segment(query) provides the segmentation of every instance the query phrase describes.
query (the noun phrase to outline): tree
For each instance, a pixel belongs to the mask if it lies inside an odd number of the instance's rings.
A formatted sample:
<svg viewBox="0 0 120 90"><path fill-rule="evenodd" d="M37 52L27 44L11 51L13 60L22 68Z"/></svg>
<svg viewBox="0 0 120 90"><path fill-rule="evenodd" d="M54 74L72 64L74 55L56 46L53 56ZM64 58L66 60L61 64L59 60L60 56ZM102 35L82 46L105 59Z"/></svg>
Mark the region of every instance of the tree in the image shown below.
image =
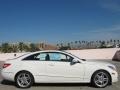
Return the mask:
<svg viewBox="0 0 120 90"><path fill-rule="evenodd" d="M79 41L79 49L81 46L81 41Z"/></svg>
<svg viewBox="0 0 120 90"><path fill-rule="evenodd" d="M61 46L59 50L70 50L72 48L68 46L62 46L62 48Z"/></svg>
<svg viewBox="0 0 120 90"><path fill-rule="evenodd" d="M55 45L58 47L59 47L59 44Z"/></svg>
<svg viewBox="0 0 120 90"><path fill-rule="evenodd" d="M75 44L79 43L77 42L79 41L75 41Z"/></svg>
<svg viewBox="0 0 120 90"><path fill-rule="evenodd" d="M18 51L18 49L17 45L12 45L12 52L14 52L14 53Z"/></svg>
<svg viewBox="0 0 120 90"><path fill-rule="evenodd" d="M12 50L9 44L7 43L3 43L1 46L1 51L5 53L8 53L12 51Z"/></svg>
<svg viewBox="0 0 120 90"><path fill-rule="evenodd" d="M72 49L73 47L73 42L70 42L71 46Z"/></svg>
<svg viewBox="0 0 120 90"><path fill-rule="evenodd" d="M21 52L25 51L29 51L29 49L28 45L24 44L26 43L20 42L19 41L18 48L20 51Z"/></svg>
<svg viewBox="0 0 120 90"><path fill-rule="evenodd" d="M19 43L18 47L21 52L22 52L24 48L23 49L24 43L23 42L19 42Z"/></svg>
<svg viewBox="0 0 120 90"><path fill-rule="evenodd" d="M109 44L109 41L107 41L107 44Z"/></svg>
<svg viewBox="0 0 120 90"><path fill-rule="evenodd" d="M35 45L37 44L31 43L30 46L30 51L33 52L38 51L40 49Z"/></svg>
<svg viewBox="0 0 120 90"><path fill-rule="evenodd" d="M101 48L106 48L105 41L102 41L100 47Z"/></svg>
<svg viewBox="0 0 120 90"><path fill-rule="evenodd" d="M110 39L110 43L113 43L113 41L114 40Z"/></svg>
<svg viewBox="0 0 120 90"><path fill-rule="evenodd" d="M118 45L120 42L120 40L117 40Z"/></svg>
<svg viewBox="0 0 120 90"><path fill-rule="evenodd" d="M116 40L114 40L114 46L116 44Z"/></svg>
<svg viewBox="0 0 120 90"><path fill-rule="evenodd" d="M70 46L70 43L67 43L67 46Z"/></svg>
<svg viewBox="0 0 120 90"><path fill-rule="evenodd" d="M74 47L77 48L77 45L78 41L75 41L75 43Z"/></svg>
<svg viewBox="0 0 120 90"><path fill-rule="evenodd" d="M63 44L63 43L60 44L62 48Z"/></svg>

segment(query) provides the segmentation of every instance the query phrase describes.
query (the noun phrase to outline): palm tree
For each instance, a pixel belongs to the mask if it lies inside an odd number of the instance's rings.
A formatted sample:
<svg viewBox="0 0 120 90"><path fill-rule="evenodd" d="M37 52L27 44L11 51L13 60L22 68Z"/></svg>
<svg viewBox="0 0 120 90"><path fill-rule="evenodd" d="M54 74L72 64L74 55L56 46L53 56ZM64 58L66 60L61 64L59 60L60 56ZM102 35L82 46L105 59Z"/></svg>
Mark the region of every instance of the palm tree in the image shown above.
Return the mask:
<svg viewBox="0 0 120 90"><path fill-rule="evenodd" d="M77 45L78 41L75 41L75 48L77 48Z"/></svg>
<svg viewBox="0 0 120 90"><path fill-rule="evenodd" d="M105 48L106 46L105 45L105 41L102 41L100 47L101 48Z"/></svg>
<svg viewBox="0 0 120 90"><path fill-rule="evenodd" d="M58 44L56 44L58 50L60 47L60 45Z"/></svg>
<svg viewBox="0 0 120 90"><path fill-rule="evenodd" d="M81 41L79 41L79 49L81 46Z"/></svg>
<svg viewBox="0 0 120 90"><path fill-rule="evenodd" d="M63 47L63 43L59 44L62 46L60 47Z"/></svg>
<svg viewBox="0 0 120 90"><path fill-rule="evenodd" d="M73 42L70 42L71 46L72 49L73 47Z"/></svg>
<svg viewBox="0 0 120 90"><path fill-rule="evenodd" d="M110 41L111 45L113 42L113 40L111 38Z"/></svg>
<svg viewBox="0 0 120 90"><path fill-rule="evenodd" d="M79 43L77 42L79 41L75 41L75 44Z"/></svg>
<svg viewBox="0 0 120 90"><path fill-rule="evenodd" d="M84 41L84 48L86 48L87 41Z"/></svg>
<svg viewBox="0 0 120 90"><path fill-rule="evenodd" d="M114 46L116 44L116 40L114 40Z"/></svg>
<svg viewBox="0 0 120 90"><path fill-rule="evenodd" d="M67 43L67 46L70 46L70 43Z"/></svg>
<svg viewBox="0 0 120 90"><path fill-rule="evenodd" d="M120 43L120 40L117 40L118 44Z"/></svg>
<svg viewBox="0 0 120 90"><path fill-rule="evenodd" d="M0 46L0 53L1 51L1 44Z"/></svg>
<svg viewBox="0 0 120 90"><path fill-rule="evenodd" d="M87 43L87 48L90 48L90 42Z"/></svg>
<svg viewBox="0 0 120 90"><path fill-rule="evenodd" d="M71 49L71 47L70 43L67 43L68 50L69 49Z"/></svg>
<svg viewBox="0 0 120 90"><path fill-rule="evenodd" d="M84 45L84 41L81 41L81 45L82 44L81 46L83 49Z"/></svg>
<svg viewBox="0 0 120 90"><path fill-rule="evenodd" d="M21 42L19 42L18 47L18 48L20 51L21 52L26 51L30 51L27 49L29 49L27 45L25 43Z"/></svg>
<svg viewBox="0 0 120 90"><path fill-rule="evenodd" d="M91 48L95 47L94 46L94 41L91 41Z"/></svg>
<svg viewBox="0 0 120 90"><path fill-rule="evenodd" d="M59 44L55 45L58 47L59 47Z"/></svg>
<svg viewBox="0 0 120 90"><path fill-rule="evenodd" d="M43 49L45 44L44 43L40 44L42 45L42 49Z"/></svg>
<svg viewBox="0 0 120 90"><path fill-rule="evenodd" d="M109 41L107 41L107 44L109 44Z"/></svg>
<svg viewBox="0 0 120 90"><path fill-rule="evenodd" d="M98 41L96 41L96 46L98 43Z"/></svg>

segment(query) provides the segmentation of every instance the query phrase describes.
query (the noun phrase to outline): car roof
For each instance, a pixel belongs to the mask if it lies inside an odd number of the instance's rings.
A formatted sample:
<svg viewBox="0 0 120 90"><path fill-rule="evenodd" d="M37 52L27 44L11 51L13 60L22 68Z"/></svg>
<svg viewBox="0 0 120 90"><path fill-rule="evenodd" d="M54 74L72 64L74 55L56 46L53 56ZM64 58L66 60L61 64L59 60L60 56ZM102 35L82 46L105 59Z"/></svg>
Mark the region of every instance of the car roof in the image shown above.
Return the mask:
<svg viewBox="0 0 120 90"><path fill-rule="evenodd" d="M42 51L30 52L30 53L34 54L35 53L48 52L58 52L69 53L65 51L55 50L42 50Z"/></svg>

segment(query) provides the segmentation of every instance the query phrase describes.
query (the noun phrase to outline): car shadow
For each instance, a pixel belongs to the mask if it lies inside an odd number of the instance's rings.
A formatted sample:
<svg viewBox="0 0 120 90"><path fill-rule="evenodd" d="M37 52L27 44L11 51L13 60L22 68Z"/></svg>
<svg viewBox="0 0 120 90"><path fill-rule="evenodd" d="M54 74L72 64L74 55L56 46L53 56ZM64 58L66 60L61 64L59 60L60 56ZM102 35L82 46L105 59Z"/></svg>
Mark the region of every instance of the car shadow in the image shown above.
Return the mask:
<svg viewBox="0 0 120 90"><path fill-rule="evenodd" d="M34 83L32 87L38 87L36 86L40 87L39 86L45 87L43 86L54 87L74 87L83 86L81 87L85 86L90 87L92 86L88 83L41 83L37 84L39 83ZM6 85L15 86L15 82L8 81L6 80L2 80L1 83L2 85Z"/></svg>
<svg viewBox="0 0 120 90"><path fill-rule="evenodd" d="M2 80L1 83L2 85L6 85L15 86L15 82L10 81L6 80Z"/></svg>
<svg viewBox="0 0 120 90"><path fill-rule="evenodd" d="M80 83L38 83L40 84L35 84L32 86L36 86L34 87L38 86L42 86L45 87L43 86L56 87L74 87L83 86L81 87L85 86L90 87L92 86L90 84Z"/></svg>

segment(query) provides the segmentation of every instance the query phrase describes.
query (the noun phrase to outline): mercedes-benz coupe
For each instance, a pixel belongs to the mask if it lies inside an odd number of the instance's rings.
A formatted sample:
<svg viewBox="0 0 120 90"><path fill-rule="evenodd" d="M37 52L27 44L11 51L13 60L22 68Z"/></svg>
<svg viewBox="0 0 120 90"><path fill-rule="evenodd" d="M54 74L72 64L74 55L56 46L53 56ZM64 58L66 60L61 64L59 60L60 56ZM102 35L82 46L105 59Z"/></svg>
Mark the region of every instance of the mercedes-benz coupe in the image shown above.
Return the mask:
<svg viewBox="0 0 120 90"><path fill-rule="evenodd" d="M32 86L34 82L35 83L90 83L96 87L103 88L107 86L107 85L111 85L113 82L117 82L118 80L118 74L114 65L109 63L92 61L87 61L83 59L81 59L74 55L63 51L50 50L48 51L39 51L31 53L26 54L12 60L7 60L4 64L1 73L4 79L8 80L13 81L15 82L17 87L22 88L28 88Z"/></svg>

